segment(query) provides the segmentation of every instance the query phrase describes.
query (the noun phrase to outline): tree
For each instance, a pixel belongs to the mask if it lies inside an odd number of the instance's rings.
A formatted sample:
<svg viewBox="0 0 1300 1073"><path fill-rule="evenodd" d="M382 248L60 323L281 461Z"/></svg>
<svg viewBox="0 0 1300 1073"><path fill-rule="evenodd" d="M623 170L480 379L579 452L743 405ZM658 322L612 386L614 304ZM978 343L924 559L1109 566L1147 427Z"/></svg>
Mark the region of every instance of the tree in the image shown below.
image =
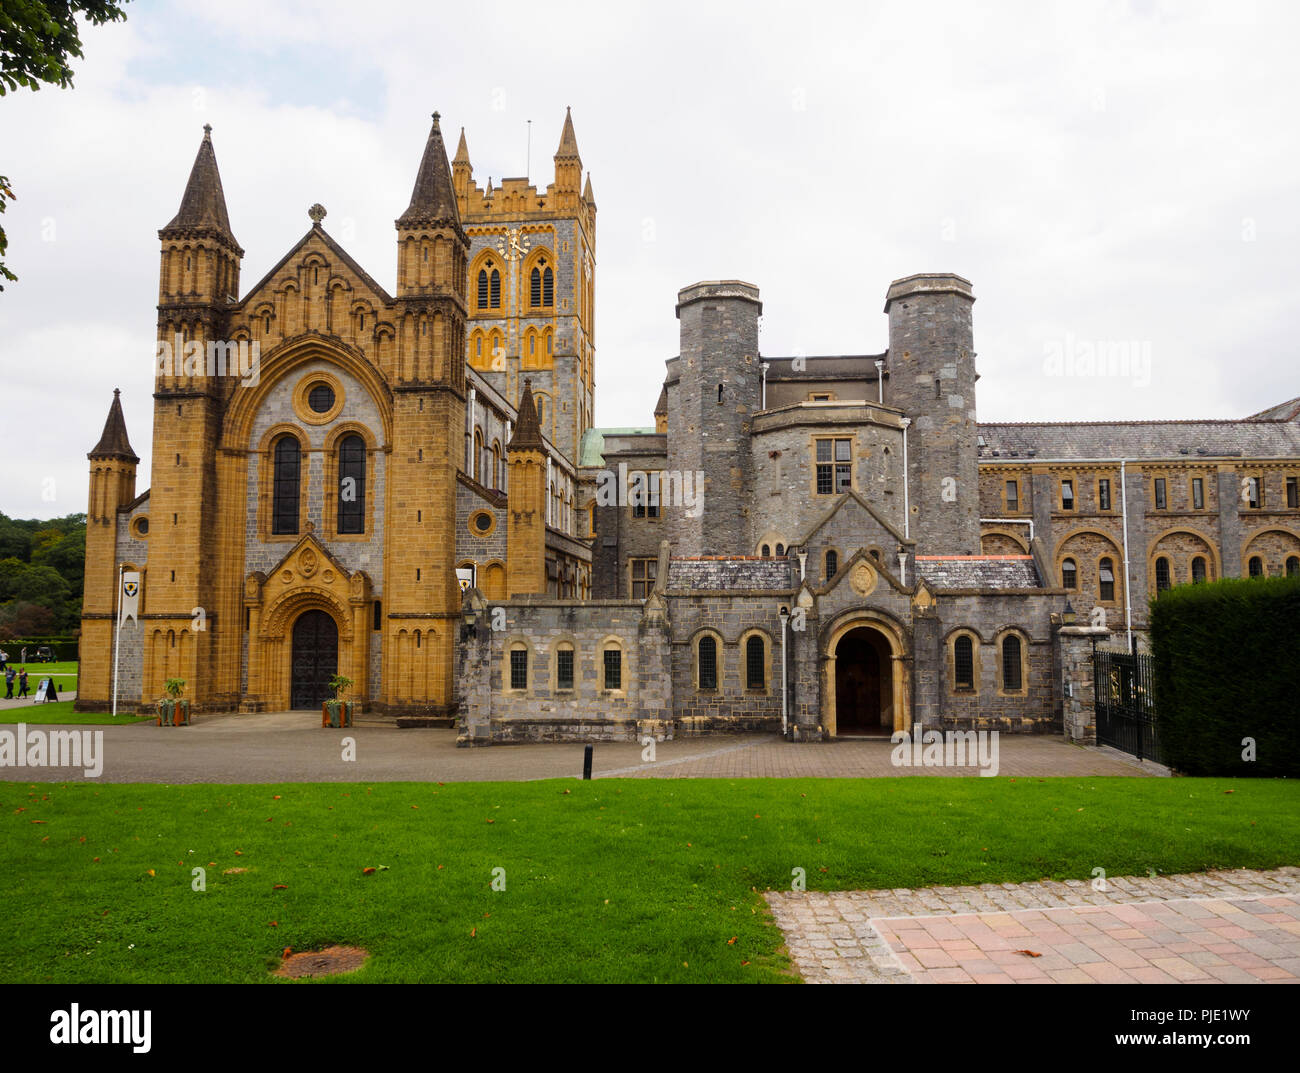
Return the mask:
<svg viewBox="0 0 1300 1073"><path fill-rule="evenodd" d="M0 95L23 86L38 91L42 82L65 88L71 88L73 71L69 60L83 58L79 27L75 18L80 14L91 26L126 19L122 6L129 0L6 0L0 7ZM0 278L13 281L17 278L3 263L8 239L0 226ZM7 201L16 197L7 178L0 174L0 213L4 212Z"/></svg>

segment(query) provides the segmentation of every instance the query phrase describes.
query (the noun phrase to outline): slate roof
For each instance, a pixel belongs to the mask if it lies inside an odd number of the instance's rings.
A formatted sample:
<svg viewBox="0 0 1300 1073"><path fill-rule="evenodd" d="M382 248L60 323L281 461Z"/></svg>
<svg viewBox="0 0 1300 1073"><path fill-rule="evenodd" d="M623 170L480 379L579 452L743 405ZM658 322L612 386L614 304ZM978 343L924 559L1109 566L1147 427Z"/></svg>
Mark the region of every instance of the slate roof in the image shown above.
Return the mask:
<svg viewBox="0 0 1300 1073"><path fill-rule="evenodd" d="M428 222L450 221L459 224L459 215L447 156L439 125L439 113L432 114L432 124L413 190L410 204L397 222L399 226Z"/></svg>
<svg viewBox="0 0 1300 1073"><path fill-rule="evenodd" d="M979 423L978 434L985 442L978 455L983 462L996 458L1088 459L1093 458L1174 459L1182 457L1300 457L1300 423L1272 420L1208 420L1196 421L1075 422L1063 423Z"/></svg>
<svg viewBox="0 0 1300 1073"><path fill-rule="evenodd" d="M100 440L88 455L90 459L109 458L116 458L132 462L139 462L129 442L120 400L120 389L114 389L114 395Z"/></svg>
<svg viewBox="0 0 1300 1073"><path fill-rule="evenodd" d="M1251 416L1246 420L1269 420L1292 421L1300 419L1300 396L1276 405Z"/></svg>
<svg viewBox="0 0 1300 1073"><path fill-rule="evenodd" d="M920 576L936 589L1036 589L1041 587L1032 556L917 556L915 567Z"/></svg>
<svg viewBox="0 0 1300 1073"><path fill-rule="evenodd" d="M202 229L216 232L242 255L242 251L232 233L222 186L211 138L211 126L205 124L203 137L188 180L178 212L163 230L184 229Z"/></svg>
<svg viewBox="0 0 1300 1073"><path fill-rule="evenodd" d="M507 446L507 451L524 450L545 451L545 446L542 439L539 422L531 388L531 379L525 379L524 390L518 407L517 422L512 437Z"/></svg>
<svg viewBox="0 0 1300 1073"><path fill-rule="evenodd" d="M792 560L751 557L734 557L711 556L695 558L675 558L670 561L667 585L668 591L719 591L788 590L792 588L796 565Z"/></svg>

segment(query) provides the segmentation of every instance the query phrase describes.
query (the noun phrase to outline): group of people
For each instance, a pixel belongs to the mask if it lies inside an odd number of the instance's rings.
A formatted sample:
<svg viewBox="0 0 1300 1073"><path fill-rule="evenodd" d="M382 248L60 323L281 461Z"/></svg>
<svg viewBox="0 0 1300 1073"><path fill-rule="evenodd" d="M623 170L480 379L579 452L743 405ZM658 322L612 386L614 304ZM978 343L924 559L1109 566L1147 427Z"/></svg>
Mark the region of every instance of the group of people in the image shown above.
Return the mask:
<svg viewBox="0 0 1300 1073"><path fill-rule="evenodd" d="M17 679L19 690L17 699L24 699L28 694L28 674L25 667L16 672L12 666L6 666L4 671L6 690L5 699L15 699L14 692L15 679Z"/></svg>

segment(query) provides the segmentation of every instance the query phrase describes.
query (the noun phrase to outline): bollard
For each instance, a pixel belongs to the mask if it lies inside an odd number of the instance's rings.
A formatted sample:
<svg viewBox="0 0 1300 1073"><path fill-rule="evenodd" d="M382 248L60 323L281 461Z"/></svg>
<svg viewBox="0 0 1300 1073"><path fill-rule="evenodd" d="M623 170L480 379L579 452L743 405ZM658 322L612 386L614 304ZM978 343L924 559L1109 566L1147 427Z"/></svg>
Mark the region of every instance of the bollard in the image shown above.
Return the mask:
<svg viewBox="0 0 1300 1073"><path fill-rule="evenodd" d="M593 751L593 745L587 744L584 750L583 780L590 780L591 778Z"/></svg>

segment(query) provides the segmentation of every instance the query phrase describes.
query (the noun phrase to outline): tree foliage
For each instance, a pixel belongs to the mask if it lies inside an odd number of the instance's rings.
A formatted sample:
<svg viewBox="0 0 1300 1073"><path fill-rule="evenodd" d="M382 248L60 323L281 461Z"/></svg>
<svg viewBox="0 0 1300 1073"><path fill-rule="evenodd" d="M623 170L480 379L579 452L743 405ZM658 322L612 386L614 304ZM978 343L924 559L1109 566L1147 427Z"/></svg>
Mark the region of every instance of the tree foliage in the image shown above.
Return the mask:
<svg viewBox="0 0 1300 1073"><path fill-rule="evenodd" d="M35 91L44 83L70 89L73 75L71 60L83 58L78 16L93 26L125 19L124 4L129 0L5 0L0 5L0 96L24 86ZM3 264L8 242L4 229L0 226L0 279L13 281L18 278ZM8 179L0 174L0 215L5 211L7 201L16 198Z"/></svg>
<svg viewBox="0 0 1300 1073"><path fill-rule="evenodd" d="M31 635L39 619L41 632L74 630L79 623L84 582L86 515L78 514L47 520L12 520L0 512L0 629L7 627L8 636ZM43 608L45 615L36 613Z"/></svg>

